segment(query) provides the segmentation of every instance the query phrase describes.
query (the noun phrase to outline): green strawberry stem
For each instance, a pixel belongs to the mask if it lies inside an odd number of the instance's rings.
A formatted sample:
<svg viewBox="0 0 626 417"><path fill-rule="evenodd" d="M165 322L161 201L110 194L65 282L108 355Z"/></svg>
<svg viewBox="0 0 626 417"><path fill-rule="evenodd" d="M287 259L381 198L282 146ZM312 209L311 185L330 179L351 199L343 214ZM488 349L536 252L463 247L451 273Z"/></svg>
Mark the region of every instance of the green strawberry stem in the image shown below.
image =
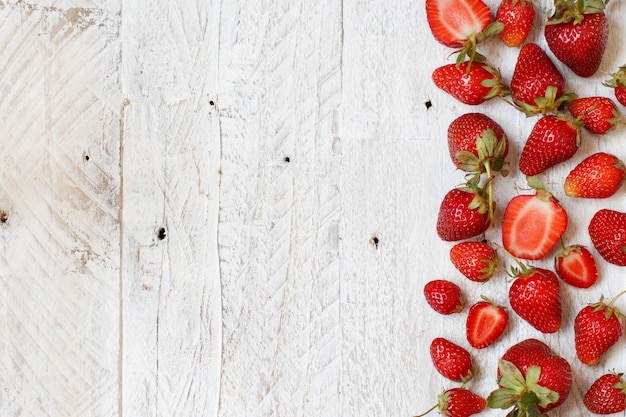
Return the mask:
<svg viewBox="0 0 626 417"><path fill-rule="evenodd" d="M624 290L620 292L611 299L607 305L607 308L613 309L613 305L617 300L619 298L623 295L626 294L626 290Z"/></svg>
<svg viewBox="0 0 626 417"><path fill-rule="evenodd" d="M484 164L487 177L487 184L488 200L488 216L490 224L494 226L495 219L494 213L493 190L493 177L491 173L491 165L488 161Z"/></svg>
<svg viewBox="0 0 626 417"><path fill-rule="evenodd" d="M477 52L477 44L490 37L497 35L503 30L504 26L501 22L495 21L488 25L481 33L469 35L467 39L463 44L463 48L457 51L458 55L456 61L456 65L458 66L469 58L469 60L466 71L468 73L470 72L471 66L474 61L479 62L486 62L487 58L483 55Z"/></svg>
<svg viewBox="0 0 626 417"><path fill-rule="evenodd" d="M438 407L439 405L440 404L436 404L433 406L428 410L424 413L418 415L413 417L422 417L428 414Z"/></svg>

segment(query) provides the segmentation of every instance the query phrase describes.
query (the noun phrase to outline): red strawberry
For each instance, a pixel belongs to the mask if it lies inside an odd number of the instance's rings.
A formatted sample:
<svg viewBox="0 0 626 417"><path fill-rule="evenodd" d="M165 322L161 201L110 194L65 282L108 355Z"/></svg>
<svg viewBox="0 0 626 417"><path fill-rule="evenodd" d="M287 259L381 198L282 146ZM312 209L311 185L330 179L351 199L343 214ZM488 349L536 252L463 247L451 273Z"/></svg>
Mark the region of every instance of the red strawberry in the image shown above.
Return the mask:
<svg viewBox="0 0 626 417"><path fill-rule="evenodd" d="M514 407L513 411L507 415L514 416L535 416L554 409L561 405L568 397L572 387L572 372L569 363L563 358L553 353L545 343L535 339L527 339L511 347L506 351L499 362L498 381L500 388L492 392L488 398L488 407L506 409Z"/></svg>
<svg viewBox="0 0 626 417"><path fill-rule="evenodd" d="M522 173L528 176L534 176L558 164L568 160L576 153L580 145L580 130L575 121L560 116L548 115L539 119L535 124L524 146L520 157L519 168Z"/></svg>
<svg viewBox="0 0 626 417"><path fill-rule="evenodd" d="M499 71L483 63L472 65L467 61L457 64L449 64L436 68L432 74L432 79L435 85L455 98L463 103L470 105L476 105L481 104L495 97L507 95L508 87L503 84Z"/></svg>
<svg viewBox="0 0 626 417"><path fill-rule="evenodd" d="M448 315L462 311L464 307L464 299L460 287L451 281L439 279L428 282L424 287L424 295L427 302L434 310L441 314Z"/></svg>
<svg viewBox="0 0 626 417"><path fill-rule="evenodd" d="M535 16L535 9L532 0L502 0L496 12L496 21L501 22L504 26L499 35L504 44L510 47L517 47L524 43L532 28Z"/></svg>
<svg viewBox="0 0 626 417"><path fill-rule="evenodd" d="M521 47L516 63L510 85L513 100L517 108L527 114L547 113L558 107L564 95L564 79L562 75L543 49L534 43L528 43Z"/></svg>
<svg viewBox="0 0 626 417"><path fill-rule="evenodd" d="M626 266L626 213L608 209L602 209L597 212L593 216L588 227L588 231L592 242L595 248L598 252L607 262L621 266Z"/></svg>
<svg viewBox="0 0 626 417"><path fill-rule="evenodd" d="M605 49L608 37L609 29L607 18L604 12L604 7L607 0L555 0L555 11L546 24L544 30L545 37L550 50L554 53L555 57L566 65L576 74L582 77L589 77L595 74L599 68Z"/></svg>
<svg viewBox="0 0 626 417"><path fill-rule="evenodd" d="M488 205L482 190L472 191L456 188L449 191L444 197L440 206L436 227L439 237L445 241L455 241L467 239L479 235L487 230L490 225Z"/></svg>
<svg viewBox="0 0 626 417"><path fill-rule="evenodd" d="M622 377L623 373L608 373L601 376L593 382L583 397L583 403L589 411L595 414L611 414L621 412L626 410L626 383Z"/></svg>
<svg viewBox="0 0 626 417"><path fill-rule="evenodd" d="M612 306L618 297L624 294L623 292L614 297L608 304L604 303L602 296L599 302L584 307L576 316L574 322L575 346L577 356L582 363L592 366L598 364L601 357L606 352L621 338L624 332L624 326L623 315L618 309Z"/></svg>
<svg viewBox="0 0 626 417"><path fill-rule="evenodd" d="M483 349L494 343L504 331L508 323L508 315L504 307L491 302L485 299L474 304L469 309L466 321L466 336L468 341L471 346L477 349Z"/></svg>
<svg viewBox="0 0 626 417"><path fill-rule="evenodd" d="M464 276L472 281L480 282L484 282L490 279L494 274L497 268L498 262L498 255L495 249L483 242L473 241L475 242L461 242L454 245L450 251L450 259L455 268L461 272Z"/></svg>
<svg viewBox="0 0 626 417"><path fill-rule="evenodd" d="M543 268L522 266L521 270L513 270L514 280L509 289L509 301L512 309L523 319L536 329L543 333L554 333L560 329L562 315L560 289L558 278L552 271Z"/></svg>
<svg viewBox="0 0 626 417"><path fill-rule="evenodd" d="M493 18L491 10L482 0L425 0L426 15L429 26L434 37L439 43L451 48L462 48L457 63L464 62L466 56L470 56L470 62L475 60L484 61L484 57L476 52L476 44L491 36L496 34L502 29L500 24L492 24Z"/></svg>
<svg viewBox="0 0 626 417"><path fill-rule="evenodd" d="M566 283L575 287L582 288L588 288L596 282L598 277L597 265L591 253L586 247L579 245L571 245L562 250L555 258L555 269L558 276Z"/></svg>
<svg viewBox="0 0 626 417"><path fill-rule="evenodd" d="M537 189L534 195L519 195L512 198L505 209L502 222L502 242L505 249L515 257L532 260L542 259L552 250L567 228L568 222L568 215L552 194L530 180L529 183L535 185Z"/></svg>
<svg viewBox="0 0 626 417"><path fill-rule="evenodd" d="M569 109L573 116L582 122L584 128L593 133L600 134L604 134L614 129L620 121L620 114L615 103L611 99L604 97L586 97L573 99L569 104Z"/></svg>
<svg viewBox="0 0 626 417"><path fill-rule="evenodd" d="M602 152L598 152L591 155L578 164L567 176L564 183L564 188L565 194L571 197L586 198L606 198L615 194L624 182L626 175L626 168L624 164L620 159L613 155Z"/></svg>
<svg viewBox="0 0 626 417"><path fill-rule="evenodd" d="M617 100L622 105L626 106L626 65L620 67L616 73L610 75L612 78L602 83L607 87L614 88L614 93Z"/></svg>
<svg viewBox="0 0 626 417"><path fill-rule="evenodd" d="M481 412L486 408L486 400L478 395L464 388L453 388L445 391L439 395L437 404L426 412L415 417L423 417L431 411L438 408L440 414L445 417L468 417Z"/></svg>
<svg viewBox="0 0 626 417"><path fill-rule="evenodd" d="M431 342L430 349L430 354L436 370L443 376L453 381L460 382L465 382L471 379L475 373L475 367L469 352L464 348L442 337L438 337Z"/></svg>

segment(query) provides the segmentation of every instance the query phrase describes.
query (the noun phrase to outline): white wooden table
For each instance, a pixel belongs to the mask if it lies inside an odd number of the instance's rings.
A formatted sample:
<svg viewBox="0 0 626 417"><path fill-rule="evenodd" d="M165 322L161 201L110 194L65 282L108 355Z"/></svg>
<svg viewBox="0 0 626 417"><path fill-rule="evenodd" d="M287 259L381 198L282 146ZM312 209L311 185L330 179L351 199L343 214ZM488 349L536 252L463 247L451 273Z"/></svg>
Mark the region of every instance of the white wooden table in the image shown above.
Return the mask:
<svg viewBox="0 0 626 417"><path fill-rule="evenodd" d="M429 76L435 67L451 62L450 51L434 41L426 24L423 1L317 0L1 0L0 5L0 211L0 415L10 417L135 416L411 416L429 408L443 389L456 386L433 371L428 352L429 341L440 334L462 344L464 315L446 318L429 310L421 292L426 281L442 277L461 283L471 302L483 294L505 304L509 282L503 273L483 286L464 281L448 260L449 245L435 234L435 217L443 194L464 179L447 157L445 131L455 116L481 110L501 123L511 140L512 176L497 182L498 216L511 196L524 192L524 180L514 167L533 122L496 100L476 109L458 103L433 86ZM625 340L595 368L585 367L575 359L571 326L576 310L603 294L610 296L625 287L625 271L598 258L601 277L598 285L586 291L564 286L564 329L555 335L541 335L514 316L504 339L484 352L473 352L482 372L467 386L485 396L495 388L496 358L510 345L528 336L543 339L573 363L576 381L570 400L553 416L586 416L580 401L586 387L608 369L626 370ZM604 137L587 134L576 157L542 177L572 216L566 241L590 245L585 225L600 206L626 210L625 190L605 201L575 201L562 195L563 176L586 155L604 149L626 160L625 126ZM626 62L625 4L615 1L608 6L612 32L602 68L610 72ZM582 95L613 95L602 83L604 74L581 80L558 63L568 79L568 89ZM480 47L509 80L517 53L492 40ZM538 3L538 26L552 3L543 0ZM540 26L530 38L545 47ZM488 231L486 238L499 243L497 230ZM534 264L551 268L552 258ZM486 411L484 415L504 415L503 411ZM626 298L617 305L626 310Z"/></svg>

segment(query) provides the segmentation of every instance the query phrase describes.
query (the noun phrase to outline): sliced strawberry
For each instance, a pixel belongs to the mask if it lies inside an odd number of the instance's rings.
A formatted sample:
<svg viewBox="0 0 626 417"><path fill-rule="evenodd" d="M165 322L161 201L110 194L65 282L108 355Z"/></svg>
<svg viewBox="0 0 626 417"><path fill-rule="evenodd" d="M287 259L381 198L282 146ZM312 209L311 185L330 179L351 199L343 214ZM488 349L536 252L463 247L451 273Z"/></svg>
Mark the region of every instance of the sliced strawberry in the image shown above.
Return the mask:
<svg viewBox="0 0 626 417"><path fill-rule="evenodd" d="M570 245L562 250L555 258L555 269L558 276L566 283L575 287L582 288L588 288L596 282L598 277L597 265L591 253L586 247L579 245Z"/></svg>
<svg viewBox="0 0 626 417"><path fill-rule="evenodd" d="M433 35L437 41L446 46L452 48L459 48L463 46L471 36L475 36L485 30L493 20L491 9L482 0L425 0L427 19Z"/></svg>
<svg viewBox="0 0 626 417"><path fill-rule="evenodd" d="M510 200L505 210L502 223L502 242L505 249L515 257L532 260L542 259L553 249L567 228L568 222L568 216L566 212L554 197L546 189L539 188L534 195L518 195Z"/></svg>
<svg viewBox="0 0 626 417"><path fill-rule="evenodd" d="M504 307L493 303L487 300L483 300L476 303L471 306L468 313L466 323L466 336L468 341L471 346L477 349L482 349L494 343L504 331L508 323L508 315Z"/></svg>

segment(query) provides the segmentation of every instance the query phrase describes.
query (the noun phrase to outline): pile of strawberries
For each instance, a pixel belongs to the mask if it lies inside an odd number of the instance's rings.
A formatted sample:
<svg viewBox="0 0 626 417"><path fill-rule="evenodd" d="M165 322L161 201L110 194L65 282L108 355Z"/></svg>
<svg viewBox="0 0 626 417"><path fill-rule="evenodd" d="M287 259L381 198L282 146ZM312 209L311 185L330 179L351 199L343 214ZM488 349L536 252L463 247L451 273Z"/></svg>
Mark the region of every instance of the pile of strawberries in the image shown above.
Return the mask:
<svg viewBox="0 0 626 417"><path fill-rule="evenodd" d="M561 282L575 288L589 288L596 283L599 273L592 249L612 265L626 266L626 213L609 207L596 211L586 228L593 249L581 244L564 245L563 238L571 220L561 203L545 188L538 176L573 157L580 148L583 130L601 136L623 124L618 106L610 97L580 97L566 90L565 79L546 50L526 40L537 18L533 0L502 0L495 14L482 0L426 0L426 17L435 40L457 52L457 62L434 69L432 79L435 85L465 105L476 106L496 98L535 121L516 164L532 191L519 194L509 200L500 219L495 216L494 183L507 176L509 169L509 141L502 127L489 116L476 111L463 114L450 123L447 133L449 154L454 166L465 173L465 183L447 192L441 203L435 230L443 241L452 242L449 261L469 281L484 282L497 275L501 251L510 259L508 304L515 314L541 334L557 333L563 325ZM576 379L568 362L542 341L531 337L508 347L498 362L497 386L486 399L466 387L478 370L470 350L441 336L431 341L430 354L434 367L440 375L461 385L442 392L435 407L445 416L466 417L490 408L511 409L510 416L539 416L565 403ZM554 0L554 7L542 30L550 53L578 77L588 78L598 73L610 32L606 9L608 0ZM624 290L607 302L603 299L579 309L574 320L574 344L578 361L593 367L623 337L624 329L623 314L613 305ZM563 180L563 192L572 199L604 199L615 195L625 182L625 163L609 152L596 152L583 159ZM509 310L486 297L468 307L464 330L468 345L480 351L497 342L509 324ZM590 413L607 414L626 411L626 383L620 372L608 372L586 388L583 403ZM445 316L466 310L463 288L444 278L426 283L423 293L429 306ZM508 47L520 49L509 84L478 50L480 43L497 36ZM613 88L617 102L626 107L626 65L609 75L603 85ZM499 228L501 241L498 245L483 239L489 228ZM528 263L545 259L556 250L553 270Z"/></svg>

